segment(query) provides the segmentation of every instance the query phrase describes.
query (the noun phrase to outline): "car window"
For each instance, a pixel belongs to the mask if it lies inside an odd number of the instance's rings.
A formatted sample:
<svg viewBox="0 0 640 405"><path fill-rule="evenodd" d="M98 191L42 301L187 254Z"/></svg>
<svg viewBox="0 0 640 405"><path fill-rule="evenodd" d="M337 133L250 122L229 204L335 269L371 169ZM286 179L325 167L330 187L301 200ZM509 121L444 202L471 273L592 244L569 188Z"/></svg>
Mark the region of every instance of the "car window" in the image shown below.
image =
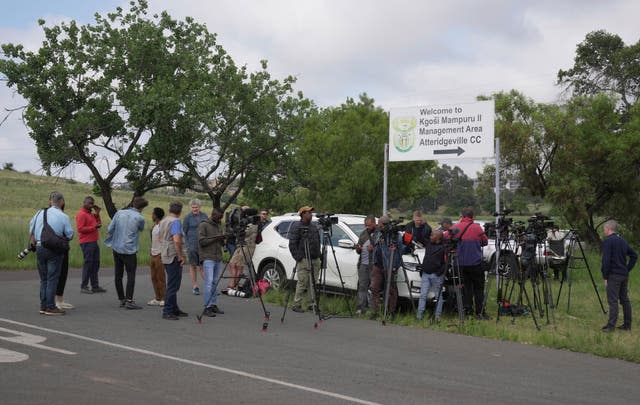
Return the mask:
<svg viewBox="0 0 640 405"><path fill-rule="evenodd" d="M289 238L289 236L288 236L290 228L294 221L284 221L282 222L281 222L275 226L276 231L284 238L290 239Z"/></svg>
<svg viewBox="0 0 640 405"><path fill-rule="evenodd" d="M358 236L364 231L365 227L365 225L363 224L349 224L348 227L352 230L354 234Z"/></svg>
<svg viewBox="0 0 640 405"><path fill-rule="evenodd" d="M341 239L350 239L348 235L345 230L344 230L337 224L332 224L331 233L332 233L331 238L331 242L334 247L338 246L338 241Z"/></svg>

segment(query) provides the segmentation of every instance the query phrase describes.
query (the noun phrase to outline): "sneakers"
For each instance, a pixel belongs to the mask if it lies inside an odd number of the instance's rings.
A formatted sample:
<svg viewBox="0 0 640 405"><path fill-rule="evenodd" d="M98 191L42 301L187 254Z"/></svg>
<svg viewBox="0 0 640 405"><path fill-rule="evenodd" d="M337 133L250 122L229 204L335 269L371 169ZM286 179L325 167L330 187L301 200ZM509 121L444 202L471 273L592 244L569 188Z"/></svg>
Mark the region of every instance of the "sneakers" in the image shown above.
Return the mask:
<svg viewBox="0 0 640 405"><path fill-rule="evenodd" d="M421 320L423 320L424 315L423 313L419 313L416 315L416 319L420 321Z"/></svg>
<svg viewBox="0 0 640 405"><path fill-rule="evenodd" d="M42 307L41 306L39 313L43 315L45 314L46 308Z"/></svg>
<svg viewBox="0 0 640 405"><path fill-rule="evenodd" d="M125 300L120 300L120 308L124 308L126 306L126 302L128 301Z"/></svg>
<svg viewBox="0 0 640 405"><path fill-rule="evenodd" d="M214 313L220 314L224 314L224 310L223 312L217 305L212 305L214 306L210 307Z"/></svg>
<svg viewBox="0 0 640 405"><path fill-rule="evenodd" d="M135 310L142 309L143 307L138 305L133 301L131 300L129 300L125 302L124 308L131 310Z"/></svg>
<svg viewBox="0 0 640 405"><path fill-rule="evenodd" d="M74 307L73 305L63 301L61 302L56 302L56 307L59 309L65 310L68 309L74 309Z"/></svg>
<svg viewBox="0 0 640 405"><path fill-rule="evenodd" d="M158 300L158 306L163 306L165 305L165 301L164 300L160 300L159 302Z"/></svg>
<svg viewBox="0 0 640 405"><path fill-rule="evenodd" d="M296 305L292 307L291 310L298 313L304 313L305 311L300 305Z"/></svg>
<svg viewBox="0 0 640 405"><path fill-rule="evenodd" d="M214 311L213 307L208 307L204 309L203 315L210 317L216 317L215 311Z"/></svg>
<svg viewBox="0 0 640 405"><path fill-rule="evenodd" d="M178 320L180 319L177 315L171 314L163 314L162 318L168 320Z"/></svg>
<svg viewBox="0 0 640 405"><path fill-rule="evenodd" d="M49 308L44 311L44 314L47 315L54 316L65 315L65 311L57 308Z"/></svg>
<svg viewBox="0 0 640 405"><path fill-rule="evenodd" d="M93 294L94 292L95 291L91 290L87 287L81 287L81 293L88 294Z"/></svg>
<svg viewBox="0 0 640 405"><path fill-rule="evenodd" d="M92 293L106 293L107 291L107 290L103 288L98 286L99 287L95 287L91 289Z"/></svg>
<svg viewBox="0 0 640 405"><path fill-rule="evenodd" d="M161 302L164 302L162 301L156 300L155 298L147 302L147 305L150 306L161 306Z"/></svg>
<svg viewBox="0 0 640 405"><path fill-rule="evenodd" d="M187 317L188 315L189 314L180 310L177 311L173 313L173 314L180 317Z"/></svg>
<svg viewBox="0 0 640 405"><path fill-rule="evenodd" d="M200 295L200 291L199 287L195 286L197 287L194 287L192 291L193 293L193 295Z"/></svg>

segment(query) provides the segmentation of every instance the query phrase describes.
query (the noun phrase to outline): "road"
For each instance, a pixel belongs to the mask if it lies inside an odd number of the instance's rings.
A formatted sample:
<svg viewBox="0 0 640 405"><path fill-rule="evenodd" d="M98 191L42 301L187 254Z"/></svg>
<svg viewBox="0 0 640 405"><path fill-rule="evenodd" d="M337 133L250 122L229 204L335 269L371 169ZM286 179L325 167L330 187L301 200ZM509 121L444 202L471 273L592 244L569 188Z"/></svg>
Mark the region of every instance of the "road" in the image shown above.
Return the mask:
<svg viewBox="0 0 640 405"><path fill-rule="evenodd" d="M77 307L61 317L48 317L38 313L38 282L36 272L0 272L2 303L0 309L0 402L4 404L180 404L327 404L356 403L375 404L485 403L498 404L557 404L636 403L640 395L640 365L583 354L445 333L426 329L387 325L363 319L336 318L327 320L314 327L316 320L312 314L288 312L281 324L282 307L266 304L272 315L267 331L262 331L263 315L258 300L221 296L219 304L226 314L198 323L195 316L202 310L202 297L190 294L188 271L183 274L183 288L178 298L181 307L191 315L178 321L163 320L158 306L135 311L118 308L111 270L101 270L101 284L109 290L106 294L79 294L79 270L71 271L65 299ZM135 293L138 303L145 303L153 294L147 269L139 269Z"/></svg>

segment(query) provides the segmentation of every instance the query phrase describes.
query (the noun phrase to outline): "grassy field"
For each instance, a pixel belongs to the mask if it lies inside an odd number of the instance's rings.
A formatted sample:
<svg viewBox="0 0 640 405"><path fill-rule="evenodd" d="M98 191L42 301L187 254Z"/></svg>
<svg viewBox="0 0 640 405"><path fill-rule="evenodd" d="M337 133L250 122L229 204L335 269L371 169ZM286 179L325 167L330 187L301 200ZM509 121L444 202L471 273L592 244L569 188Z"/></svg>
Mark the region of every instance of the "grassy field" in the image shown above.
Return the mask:
<svg viewBox="0 0 640 405"><path fill-rule="evenodd" d="M634 322L633 331L604 334L599 330L606 322L606 316L602 312L587 270L585 266L572 270L571 307L567 308L567 297L568 283L564 284L559 307L553 310L551 320L539 319L541 330L536 330L531 316L521 316L514 318L502 315L497 323L497 310L495 280L490 280L488 313L493 317L492 321L467 320L462 325L455 314L445 312L441 323L433 324L427 320L417 321L409 307L387 322L412 327L433 329L450 332L587 353L636 362L640 362L640 336L636 330L638 322ZM17 261L17 255L28 243L28 222L37 209L46 205L49 192L59 189L65 196L67 211L75 228L75 214L81 206L84 198L91 190L91 186L58 179L0 170L0 270L35 269L35 256L32 252L22 261ZM149 193L150 206L142 212L147 221L147 229L141 237L139 260L140 265L148 265L149 233L152 207L159 206L167 209L169 202L176 199L188 203L190 196L173 196ZM599 269L600 256L595 252L588 252L588 260L600 296L607 308L605 292ZM346 303L343 298L323 297L321 307L325 312L348 315ZM630 284L630 297L633 304L639 296L640 268L636 268L632 273ZM82 255L76 239L72 244L70 255L70 268L75 269L82 267ZM103 267L113 266L111 250L101 245L101 262ZM119 208L123 206L131 199L131 192L115 192L114 200ZM270 292L267 297L268 302L284 304L285 293ZM105 225L101 231L103 240L110 220L105 211L102 218ZM559 282L553 281L552 286L554 302L557 297ZM208 200L202 199L204 212L210 212L211 206ZM100 198L96 197L96 203L102 206ZM273 315L274 319L281 316L281 312Z"/></svg>

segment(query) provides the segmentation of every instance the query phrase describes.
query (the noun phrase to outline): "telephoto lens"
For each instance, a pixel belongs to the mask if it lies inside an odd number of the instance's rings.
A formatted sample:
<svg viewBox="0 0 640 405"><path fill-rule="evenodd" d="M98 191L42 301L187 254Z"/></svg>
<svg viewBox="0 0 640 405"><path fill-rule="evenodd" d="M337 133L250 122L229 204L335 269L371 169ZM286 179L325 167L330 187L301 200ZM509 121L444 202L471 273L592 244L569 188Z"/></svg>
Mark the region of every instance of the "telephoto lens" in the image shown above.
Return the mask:
<svg viewBox="0 0 640 405"><path fill-rule="evenodd" d="M18 257L18 260L23 260L28 254L30 250L27 248L26 248L20 252L19 253L17 257Z"/></svg>
<svg viewBox="0 0 640 405"><path fill-rule="evenodd" d="M227 290L227 294L228 296L245 297L246 293L242 291L230 288Z"/></svg>

